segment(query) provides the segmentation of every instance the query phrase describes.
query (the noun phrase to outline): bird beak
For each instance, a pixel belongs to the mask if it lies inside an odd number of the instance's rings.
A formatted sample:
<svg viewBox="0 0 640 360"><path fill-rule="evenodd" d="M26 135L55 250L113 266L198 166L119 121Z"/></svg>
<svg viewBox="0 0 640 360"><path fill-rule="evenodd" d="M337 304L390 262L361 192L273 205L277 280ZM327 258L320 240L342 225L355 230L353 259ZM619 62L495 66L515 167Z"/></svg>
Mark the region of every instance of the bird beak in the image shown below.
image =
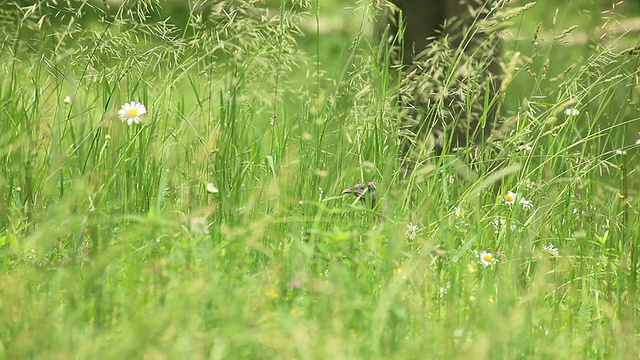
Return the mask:
<svg viewBox="0 0 640 360"><path fill-rule="evenodd" d="M344 189L341 194L348 194L353 193L353 192L352 188L346 188L348 189Z"/></svg>

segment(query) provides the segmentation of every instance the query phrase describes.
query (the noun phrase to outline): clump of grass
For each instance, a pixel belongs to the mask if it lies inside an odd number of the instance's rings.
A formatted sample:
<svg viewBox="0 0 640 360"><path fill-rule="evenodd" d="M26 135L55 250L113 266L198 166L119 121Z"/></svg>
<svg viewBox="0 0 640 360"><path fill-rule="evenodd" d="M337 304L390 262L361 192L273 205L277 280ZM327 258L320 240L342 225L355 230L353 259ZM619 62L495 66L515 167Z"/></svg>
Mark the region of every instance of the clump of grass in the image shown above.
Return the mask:
<svg viewBox="0 0 640 360"><path fill-rule="evenodd" d="M463 85L454 108L443 102L433 103L421 113L461 120L462 114L487 114L483 82L469 73L494 60L505 70L494 105L503 118L485 145L472 144L437 157L425 138L416 136L408 149L415 162L408 168L398 160L406 149L402 122L409 115L397 102L399 92L420 86L390 72L391 54L380 55L366 36L371 3L352 11L362 17L362 32L345 35L344 51L336 56L323 47L324 34L316 33L318 42L300 46L301 21L322 21L320 3L284 2L272 9L258 1L190 2L182 24L162 16L164 3L143 1L48 7L44 1L26 9L14 3L2 9L0 109L2 115L0 171L0 245L3 288L0 292L1 347L8 358L44 357L328 357L405 358L427 353L435 357L626 357L637 349L637 258L638 220L635 172L637 168L637 58L617 42L584 46L566 42L573 24L529 25L528 9L505 8L475 25L495 24L503 40L504 57L455 62L441 54L463 54L444 39L434 43L421 76L426 83L438 82L433 70L445 65L450 81L439 84L452 91ZM375 180L379 205L372 210L339 193L344 187ZM129 125L118 117L121 106L133 100L147 106L139 124Z"/></svg>

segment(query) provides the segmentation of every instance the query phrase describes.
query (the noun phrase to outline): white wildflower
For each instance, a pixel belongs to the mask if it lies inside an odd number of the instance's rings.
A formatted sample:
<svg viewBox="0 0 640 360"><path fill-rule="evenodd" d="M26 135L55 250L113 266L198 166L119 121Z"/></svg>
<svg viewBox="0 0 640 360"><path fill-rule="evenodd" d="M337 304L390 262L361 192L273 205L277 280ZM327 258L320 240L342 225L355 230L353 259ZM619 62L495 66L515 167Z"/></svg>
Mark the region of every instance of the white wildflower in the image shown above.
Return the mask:
<svg viewBox="0 0 640 360"><path fill-rule="evenodd" d="M513 205L514 204L517 197L517 194L511 191L507 191L509 192L503 197L506 204L511 205Z"/></svg>
<svg viewBox="0 0 640 360"><path fill-rule="evenodd" d="M456 217L457 218L461 218L463 216L464 212L464 210L459 206L458 206L454 209L454 213Z"/></svg>
<svg viewBox="0 0 640 360"><path fill-rule="evenodd" d="M492 223L495 229L495 233L498 234L500 231L505 229L507 224L507 220L503 218L499 218L495 220Z"/></svg>
<svg viewBox="0 0 640 360"><path fill-rule="evenodd" d="M527 179L521 182L520 185L524 185L527 189L532 189L535 185L536 183L529 178L527 178Z"/></svg>
<svg viewBox="0 0 640 360"><path fill-rule="evenodd" d="M66 104L70 104L72 99L71 100L71 96L67 96L63 99L63 103Z"/></svg>
<svg viewBox="0 0 640 360"><path fill-rule="evenodd" d="M133 101L135 102L125 103L119 111L118 114L121 120L124 122L126 121L128 125L137 124L141 122L140 116L144 115L147 111L145 106L142 103Z"/></svg>
<svg viewBox="0 0 640 360"><path fill-rule="evenodd" d="M543 246L543 250L552 255L553 256L558 256L559 254L559 250L551 243L547 244L549 245Z"/></svg>
<svg viewBox="0 0 640 360"><path fill-rule="evenodd" d="M543 332L545 336L549 335L549 330L542 327L544 326L540 325L539 327L541 332Z"/></svg>
<svg viewBox="0 0 640 360"><path fill-rule="evenodd" d="M441 298L447 295L449 290L451 286L452 285L448 284L447 285L440 287L439 288L439 295Z"/></svg>
<svg viewBox="0 0 640 360"><path fill-rule="evenodd" d="M190 223L190 227L192 232L198 234L209 234L209 230L208 229L209 225L205 217L195 217L191 219Z"/></svg>
<svg viewBox="0 0 640 360"><path fill-rule="evenodd" d="M527 198L521 197L519 202L522 207L529 210L533 208L533 202L530 200L525 199Z"/></svg>
<svg viewBox="0 0 640 360"><path fill-rule="evenodd" d="M415 239L417 230L419 229L418 225L412 224L412 222L409 222L407 225L408 230L407 228L406 234L409 240L412 241Z"/></svg>
<svg viewBox="0 0 640 360"><path fill-rule="evenodd" d="M491 265L495 262L498 261L493 257L492 253L486 251L481 252L478 257L479 258L479 262L486 267Z"/></svg>
<svg viewBox="0 0 640 360"><path fill-rule="evenodd" d="M518 146L517 150L522 151L530 151L532 150L532 146L528 144L525 144Z"/></svg>
<svg viewBox="0 0 640 360"><path fill-rule="evenodd" d="M574 108L568 108L564 110L565 115L570 116L578 116L580 112L579 111L578 109Z"/></svg>
<svg viewBox="0 0 640 360"><path fill-rule="evenodd" d="M505 230L509 224L509 222L504 218L498 218L492 222L493 225L495 229L495 234L499 234L501 230ZM512 222L510 225L510 229L513 231L517 229L517 225L516 224Z"/></svg>

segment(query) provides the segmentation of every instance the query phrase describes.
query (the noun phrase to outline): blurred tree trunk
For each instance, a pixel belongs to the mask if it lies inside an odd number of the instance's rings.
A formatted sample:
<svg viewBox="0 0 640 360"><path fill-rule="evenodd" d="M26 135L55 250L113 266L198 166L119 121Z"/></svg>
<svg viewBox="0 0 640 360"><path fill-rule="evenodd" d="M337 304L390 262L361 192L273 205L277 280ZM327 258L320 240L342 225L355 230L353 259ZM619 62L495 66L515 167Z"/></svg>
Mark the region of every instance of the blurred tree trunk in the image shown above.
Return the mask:
<svg viewBox="0 0 640 360"><path fill-rule="evenodd" d="M462 19L466 26L473 20L466 8L470 6L477 9L481 5L473 1L468 5L469 1L461 0L394 0L393 2L401 12L405 28L403 42L403 64L410 65L413 63L414 56L424 50L430 42L441 34L446 21L455 18ZM391 31L398 32L397 22ZM464 30L457 27L457 31Z"/></svg>
<svg viewBox="0 0 640 360"><path fill-rule="evenodd" d="M388 0L399 10L390 16L387 12L380 23L388 30L378 32L389 36L392 40L398 33L400 25L404 30L402 38L395 41L401 43L401 61L405 76L401 96L407 96L411 99L402 103L415 110L408 122L407 132L419 140L427 140L438 152L480 142L488 137L492 130L496 113L493 99L499 86L498 80L500 73L498 35L489 32L479 31L477 27L478 22L487 17L491 1L467 0Z"/></svg>

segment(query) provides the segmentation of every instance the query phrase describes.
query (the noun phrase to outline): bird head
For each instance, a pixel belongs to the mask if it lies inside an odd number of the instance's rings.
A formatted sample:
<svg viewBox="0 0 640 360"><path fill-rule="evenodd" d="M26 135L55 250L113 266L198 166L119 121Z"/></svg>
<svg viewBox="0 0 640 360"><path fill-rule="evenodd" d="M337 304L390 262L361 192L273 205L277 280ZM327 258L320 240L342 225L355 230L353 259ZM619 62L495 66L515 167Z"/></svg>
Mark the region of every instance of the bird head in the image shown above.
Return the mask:
<svg viewBox="0 0 640 360"><path fill-rule="evenodd" d="M366 208L367 203L367 199L370 199L371 209L377 212L376 205L376 182L368 182L367 184L363 183L359 183L351 188L344 189L341 194L351 194L355 195ZM374 221L377 217L377 223L382 223L383 217L378 215L374 215ZM380 208L380 214L384 212L384 205L382 210Z"/></svg>
<svg viewBox="0 0 640 360"><path fill-rule="evenodd" d="M367 204L366 203L365 197L367 193L371 198L371 204L374 209L376 202L376 182L368 182L367 184L363 183L359 183L351 188L344 189L341 194L353 194L359 199L360 199L363 204Z"/></svg>

